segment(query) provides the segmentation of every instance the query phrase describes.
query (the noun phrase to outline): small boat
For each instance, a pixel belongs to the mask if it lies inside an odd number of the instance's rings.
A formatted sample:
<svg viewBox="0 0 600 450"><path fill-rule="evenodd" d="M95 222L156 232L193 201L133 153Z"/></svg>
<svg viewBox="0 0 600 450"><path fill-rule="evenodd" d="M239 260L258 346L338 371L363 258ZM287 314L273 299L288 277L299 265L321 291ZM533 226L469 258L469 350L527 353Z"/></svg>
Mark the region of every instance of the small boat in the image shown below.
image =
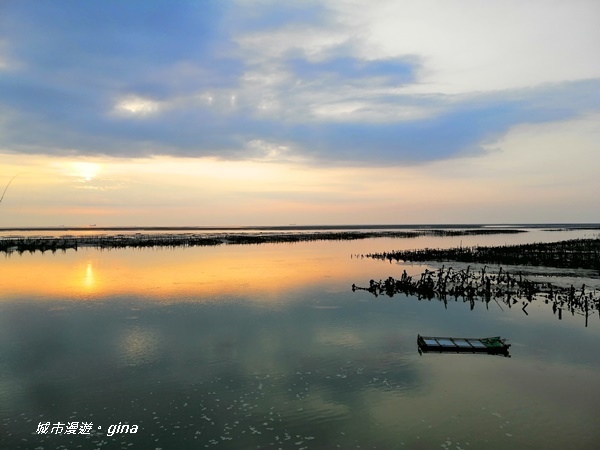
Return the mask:
<svg viewBox="0 0 600 450"><path fill-rule="evenodd" d="M478 338L439 337L424 336L418 335L417 341L419 353L426 352L474 353L498 354L508 356L508 350L511 344L507 344L505 340L498 336L494 337Z"/></svg>

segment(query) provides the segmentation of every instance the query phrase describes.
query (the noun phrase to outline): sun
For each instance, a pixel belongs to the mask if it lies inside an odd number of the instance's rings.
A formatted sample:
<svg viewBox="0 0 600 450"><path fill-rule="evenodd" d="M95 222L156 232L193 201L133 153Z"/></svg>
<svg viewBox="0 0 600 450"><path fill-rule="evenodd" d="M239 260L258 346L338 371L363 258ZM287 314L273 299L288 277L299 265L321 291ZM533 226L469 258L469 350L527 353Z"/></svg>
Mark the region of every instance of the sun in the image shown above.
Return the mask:
<svg viewBox="0 0 600 450"><path fill-rule="evenodd" d="M88 162L75 162L70 164L74 171L76 176L84 181L88 182L93 180L99 173L101 168L100 164Z"/></svg>

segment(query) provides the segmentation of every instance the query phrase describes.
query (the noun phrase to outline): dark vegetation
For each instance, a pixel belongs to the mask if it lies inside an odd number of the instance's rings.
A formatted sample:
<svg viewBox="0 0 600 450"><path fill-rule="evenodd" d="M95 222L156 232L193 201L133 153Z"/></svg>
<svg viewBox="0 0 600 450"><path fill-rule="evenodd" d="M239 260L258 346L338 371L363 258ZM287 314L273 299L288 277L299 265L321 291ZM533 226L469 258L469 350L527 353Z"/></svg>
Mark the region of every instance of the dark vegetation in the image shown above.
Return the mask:
<svg viewBox="0 0 600 450"><path fill-rule="evenodd" d="M497 274L488 274L485 267L478 271L471 271L469 266L466 270L456 270L443 267L436 271L425 270L416 281L404 271L400 279L389 278L381 281L370 280L368 287L359 287L353 284L352 291L365 290L376 296L385 295L392 297L397 294L413 295L420 299L439 299L447 307L448 301L456 301L469 302L472 311L476 302L484 302L486 307L492 300L499 305L504 304L507 308L520 307L526 315L528 306L534 299L552 305L553 312L560 320L564 311L585 316L585 323L587 327L589 317L600 310L600 291L587 289L585 284L578 290L572 285L568 288L558 287L549 283L541 283L528 280L519 274L513 275L500 268Z"/></svg>
<svg viewBox="0 0 600 450"><path fill-rule="evenodd" d="M491 247L459 247L448 249L425 249L409 251L397 251L369 254L364 256L379 259L393 261L454 261L472 263L507 265L520 265L541 266L563 268L574 268L591 269L600 272L600 238L594 239L579 239L548 243L540 243Z"/></svg>

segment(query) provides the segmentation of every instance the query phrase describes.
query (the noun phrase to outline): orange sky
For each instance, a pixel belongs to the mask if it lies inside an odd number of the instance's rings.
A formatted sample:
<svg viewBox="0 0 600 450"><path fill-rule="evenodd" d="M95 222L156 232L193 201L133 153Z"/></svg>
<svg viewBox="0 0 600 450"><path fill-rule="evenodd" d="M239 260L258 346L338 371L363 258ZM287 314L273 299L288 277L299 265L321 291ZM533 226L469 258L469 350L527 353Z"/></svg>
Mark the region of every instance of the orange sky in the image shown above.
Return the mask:
<svg viewBox="0 0 600 450"><path fill-rule="evenodd" d="M492 0L475 4L468 0L401 2L394 0L366 1L275 2L224 0L200 7L193 2L115 2L88 0L57 8L37 2L4 2L0 19L0 190L16 175L0 205L0 227L71 226L211 226L341 224L600 223L600 96L600 60L597 56L600 37L600 3L596 0L559 1L531 0L527 2Z"/></svg>
<svg viewBox="0 0 600 450"><path fill-rule="evenodd" d="M87 158L0 154L1 165L0 182L4 185L17 173L0 206L0 227L81 225L114 226L206 226L342 224L493 223L600 222L600 179L597 175L598 142L595 137L600 135L600 117L595 116L560 125L523 126L491 145L489 153L414 166L368 167L350 166L344 167L311 165L306 162L226 161L210 158L155 157L130 159L106 157Z"/></svg>

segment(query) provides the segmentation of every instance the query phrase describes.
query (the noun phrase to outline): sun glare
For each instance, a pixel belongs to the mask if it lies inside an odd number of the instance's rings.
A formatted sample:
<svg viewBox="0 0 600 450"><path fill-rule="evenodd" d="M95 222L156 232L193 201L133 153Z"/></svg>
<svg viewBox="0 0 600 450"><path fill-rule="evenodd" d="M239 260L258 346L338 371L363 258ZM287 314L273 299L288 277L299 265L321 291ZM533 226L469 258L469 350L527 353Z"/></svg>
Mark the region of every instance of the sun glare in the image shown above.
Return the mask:
<svg viewBox="0 0 600 450"><path fill-rule="evenodd" d="M100 164L87 162L75 162L70 164L74 171L74 175L81 179L85 181L90 181L97 177L101 167Z"/></svg>

